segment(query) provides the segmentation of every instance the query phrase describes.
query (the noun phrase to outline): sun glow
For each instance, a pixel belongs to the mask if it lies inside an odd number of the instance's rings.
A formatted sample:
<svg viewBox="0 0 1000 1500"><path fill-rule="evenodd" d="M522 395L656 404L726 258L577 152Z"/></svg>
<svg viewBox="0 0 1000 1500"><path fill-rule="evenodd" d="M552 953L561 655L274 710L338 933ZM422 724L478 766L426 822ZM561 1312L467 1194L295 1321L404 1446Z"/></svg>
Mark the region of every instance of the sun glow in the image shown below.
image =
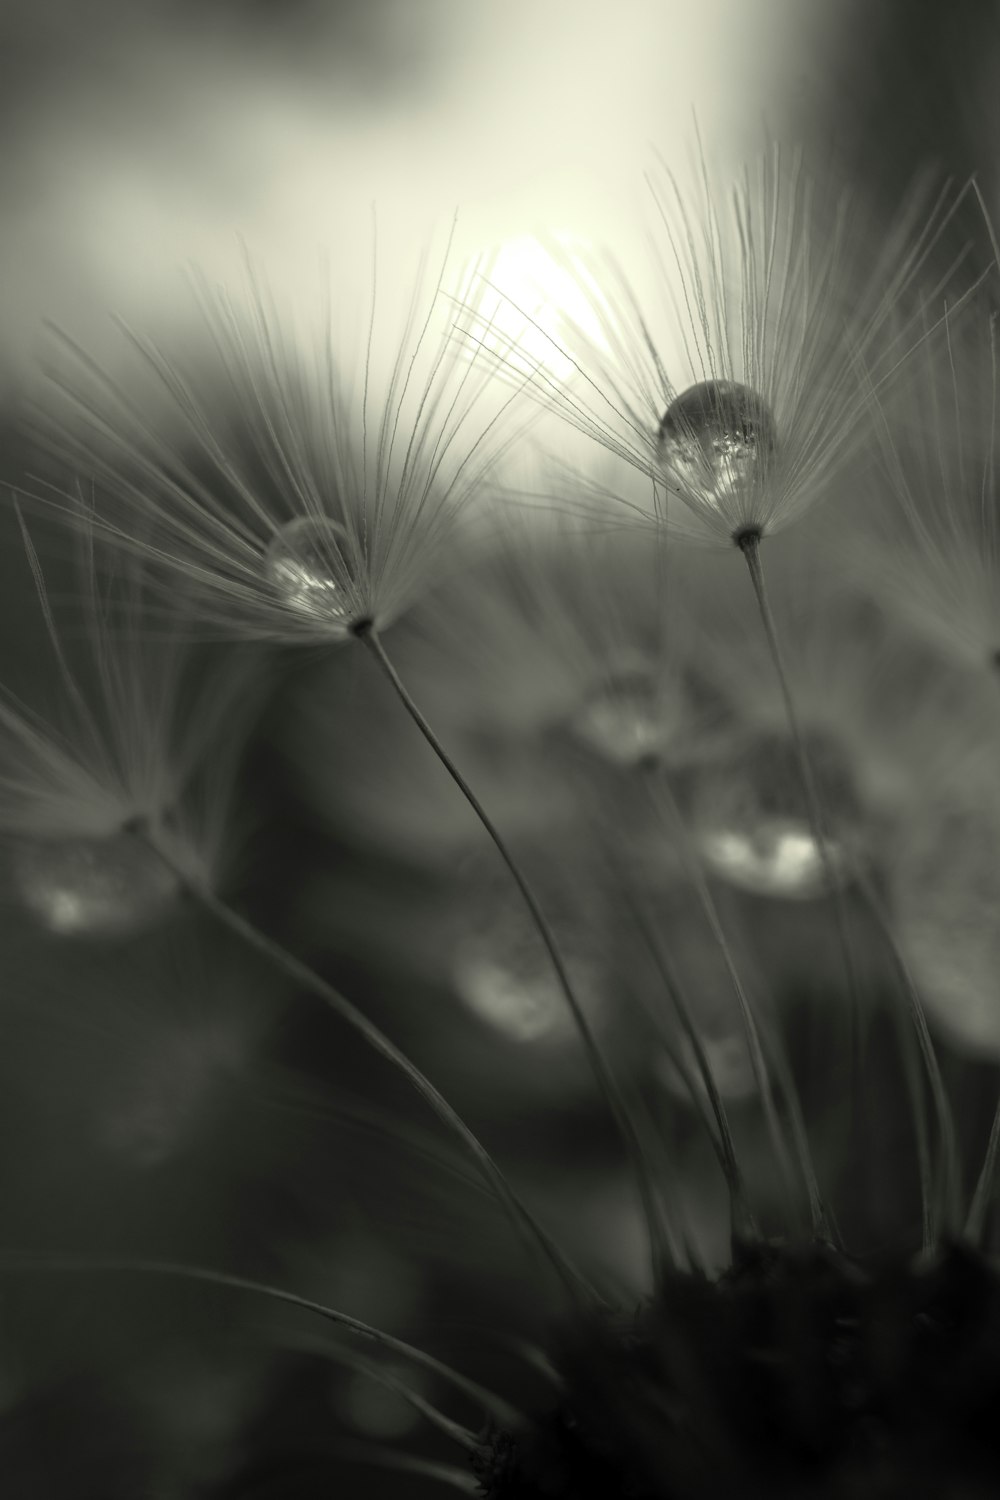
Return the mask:
<svg viewBox="0 0 1000 1500"><path fill-rule="evenodd" d="M562 332L569 322L585 332L598 348L606 348L599 319L583 288L587 278L581 259L587 247L577 238L563 231L551 235L551 250L536 236L524 233L506 240L489 260L475 295L476 313L470 330L475 344L505 361L515 377L537 370L559 385L570 379L574 372L573 360L562 350Z"/></svg>

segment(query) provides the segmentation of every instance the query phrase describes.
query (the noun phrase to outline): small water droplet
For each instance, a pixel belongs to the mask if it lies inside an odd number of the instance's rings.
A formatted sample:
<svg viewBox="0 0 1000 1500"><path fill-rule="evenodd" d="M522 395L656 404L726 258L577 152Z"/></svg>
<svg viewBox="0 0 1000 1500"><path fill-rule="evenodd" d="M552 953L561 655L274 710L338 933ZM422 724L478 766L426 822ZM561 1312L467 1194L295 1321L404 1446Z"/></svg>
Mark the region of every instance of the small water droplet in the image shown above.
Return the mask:
<svg viewBox="0 0 1000 1500"><path fill-rule="evenodd" d="M762 482L776 447L776 426L765 400L750 388L737 382L709 381L694 385L677 396L664 413L658 429L658 457L666 477L674 482L688 499L715 510L724 510L736 494Z"/></svg>
<svg viewBox="0 0 1000 1500"><path fill-rule="evenodd" d="M18 847L13 857L13 873L24 905L49 929L60 936L124 936L151 924L177 893L178 883L175 876L146 845L129 833L123 832L99 839L82 838L36 842Z"/></svg>
<svg viewBox="0 0 1000 1500"><path fill-rule="evenodd" d="M303 517L285 524L277 531L268 548L265 560L265 574L278 593L283 604L301 617L321 625L334 634L348 635L357 605L352 592L351 551L346 529L334 520Z"/></svg>
<svg viewBox="0 0 1000 1500"><path fill-rule="evenodd" d="M731 761L703 772L695 789L694 824L703 858L715 874L754 894L782 898L809 899L826 894L829 885L821 851L812 833L797 758L790 742L782 736L762 733ZM851 853L860 841L862 814L848 760L842 748L826 735L805 735L807 750L826 814L828 854L838 878L844 873Z"/></svg>

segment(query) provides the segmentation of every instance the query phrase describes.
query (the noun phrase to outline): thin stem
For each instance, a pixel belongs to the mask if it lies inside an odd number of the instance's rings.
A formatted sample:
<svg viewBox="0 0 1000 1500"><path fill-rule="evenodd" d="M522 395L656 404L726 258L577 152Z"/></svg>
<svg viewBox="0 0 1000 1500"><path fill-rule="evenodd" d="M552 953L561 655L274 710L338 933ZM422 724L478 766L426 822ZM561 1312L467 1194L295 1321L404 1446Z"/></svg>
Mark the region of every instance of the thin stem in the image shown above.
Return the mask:
<svg viewBox="0 0 1000 1500"><path fill-rule="evenodd" d="M344 1348L330 1351L333 1358L349 1369L366 1377L397 1395L438 1430L468 1453L475 1452L478 1446L476 1436L469 1428L449 1417L419 1392L415 1390L395 1372Z"/></svg>
<svg viewBox="0 0 1000 1500"><path fill-rule="evenodd" d="M747 1201L745 1188L726 1112L700 1035L694 1023L690 1008L672 965L663 951L639 902L631 902L632 913L640 933L650 953L678 1019L693 1051L696 1063L718 1134L712 1131L707 1118L705 1123L727 1184L733 1233L743 1238L756 1237L756 1227ZM689 1086L696 1108L702 1113L702 1102L697 1096L693 1081L681 1069L681 1077ZM653 1014L654 1025L659 1023L659 1017Z"/></svg>
<svg viewBox="0 0 1000 1500"><path fill-rule="evenodd" d="M367 647L408 714L477 817L511 875L546 950L560 988L571 1013L596 1080L612 1114L632 1163L649 1237L654 1275L657 1282L671 1265L668 1236L662 1222L654 1183L639 1136L621 1091L599 1047L583 1007L578 1000L552 930L531 887L499 831L401 681L374 628L370 624L355 630L359 640Z"/></svg>
<svg viewBox="0 0 1000 1500"><path fill-rule="evenodd" d="M752 531L735 538L746 561L783 701L794 750L798 761L812 835L817 845L833 900L839 940L852 1000L854 1044L852 1048L853 1076L857 1081L861 1063L857 1048L860 1018L859 987L843 894L828 843L821 800L801 730L770 607L760 555L760 534ZM937 1112L941 1134L943 1215L946 1223L953 1217L958 1187L958 1160L953 1121L916 987L876 895L862 871L854 871L855 878L890 947L903 980Z"/></svg>
<svg viewBox="0 0 1000 1500"><path fill-rule="evenodd" d="M861 994L843 892L826 830L826 819L810 756L807 750L793 695L768 597L760 554L760 533L748 530L738 538L738 545L745 558L768 645L781 693L804 792L811 832L823 863L823 869L834 903L837 933L856 1016L861 1016Z"/></svg>
<svg viewBox="0 0 1000 1500"><path fill-rule="evenodd" d="M313 1313L427 1370L470 1399L506 1426L516 1425L523 1419L518 1411L503 1399L423 1350L350 1315L284 1289L230 1273L172 1262L111 1257L92 1257L58 1253L38 1253L2 1251L0 1255L0 1272L20 1273L127 1274L157 1275L248 1292Z"/></svg>
<svg viewBox="0 0 1000 1500"><path fill-rule="evenodd" d="M890 920L870 880L862 871L859 876L859 883L869 908L888 947L899 972L925 1068L937 1118L941 1149L940 1172L942 1204L936 1215L937 1234L957 1227L961 1175L954 1119L918 989L894 934Z"/></svg>
<svg viewBox="0 0 1000 1500"><path fill-rule="evenodd" d="M183 869L150 837L143 824L137 823L129 828L175 875L183 889L212 917L299 986L323 1000L337 1016L353 1028L381 1056L404 1075L449 1131L463 1144L520 1235L532 1249L541 1251L573 1299L597 1300L595 1294L524 1205L484 1145L429 1079L382 1031L319 974L201 884L192 881Z"/></svg>
<svg viewBox="0 0 1000 1500"><path fill-rule="evenodd" d="M981 1249L985 1231L988 1212L995 1188L997 1158L1000 1147L1000 1098L998 1100L994 1115L986 1152L965 1226L965 1236Z"/></svg>
<svg viewBox="0 0 1000 1500"><path fill-rule="evenodd" d="M654 783L646 778L651 790L661 794L690 878L724 963L737 1000L748 1043L751 1065L760 1095L765 1117L786 1186L791 1182L791 1168L757 1024L716 905L697 854L692 850L688 830L667 779L661 775ZM813 1166L804 1140L793 1130L793 1139L799 1154L799 1163L806 1186L813 1232L820 1239L832 1242L832 1234Z"/></svg>
<svg viewBox="0 0 1000 1500"><path fill-rule="evenodd" d="M799 768L811 832L822 862L825 879L833 901L838 938L852 1005L852 1059L855 1079L860 1075L860 1063L857 1040L860 1021L860 989L850 934L845 899L833 858L821 801L810 758L805 745L769 602L760 555L760 533L747 531L735 539L745 558L783 702L791 740Z"/></svg>

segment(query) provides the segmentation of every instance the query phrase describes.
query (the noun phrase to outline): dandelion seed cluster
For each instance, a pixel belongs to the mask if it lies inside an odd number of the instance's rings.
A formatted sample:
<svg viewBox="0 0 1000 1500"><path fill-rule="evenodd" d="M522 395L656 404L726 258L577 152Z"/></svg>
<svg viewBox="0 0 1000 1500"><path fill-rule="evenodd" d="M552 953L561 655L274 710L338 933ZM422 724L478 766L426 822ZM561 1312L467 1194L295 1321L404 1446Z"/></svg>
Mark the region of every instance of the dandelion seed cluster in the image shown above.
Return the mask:
<svg viewBox="0 0 1000 1500"><path fill-rule="evenodd" d="M771 150L728 191L702 161L693 195L659 162L647 179L659 311L638 298L624 266L573 252L578 297L517 344L481 277L453 275L453 244L421 260L401 324L384 330L378 236L368 285L324 288L322 314L301 327L251 260L231 290L194 280L202 340L127 335L134 372L111 377L64 340L28 432L42 477L16 479L7 517L26 564L48 692L5 688L0 703L0 816L9 958L0 1098L25 1114L64 1202L53 1210L16 1162L0 1275L62 1282L67 1308L107 1277L144 1351L229 1313L268 1377L238 1385L222 1458L209 1431L200 1494L268 1496L310 1484L445 1485L493 1500L994 1494L1000 1482L993 1414L1000 1388L995 1182L1000 1141L996 844L999 836L995 458L998 401L989 224L967 262L947 252L954 225L982 208L971 192L910 201L879 225L786 152ZM529 486L512 480L540 408L588 439L593 460ZM84 1334L135 1431L155 1426L115 1379L98 1292ZM166 1459L137 1466L110 1495L179 1484ZM36 1368L10 1402L31 1415L57 1382ZM172 1398L162 1431L190 1417Z"/></svg>

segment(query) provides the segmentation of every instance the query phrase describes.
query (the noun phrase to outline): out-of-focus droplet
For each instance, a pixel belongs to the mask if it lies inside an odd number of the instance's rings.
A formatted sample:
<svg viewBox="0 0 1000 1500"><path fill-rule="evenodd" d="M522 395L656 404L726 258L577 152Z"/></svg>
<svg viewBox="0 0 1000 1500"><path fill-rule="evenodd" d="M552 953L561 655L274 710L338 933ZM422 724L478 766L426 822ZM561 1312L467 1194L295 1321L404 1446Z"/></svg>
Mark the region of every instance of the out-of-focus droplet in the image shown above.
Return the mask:
<svg viewBox="0 0 1000 1500"><path fill-rule="evenodd" d="M538 967L494 955L483 945L470 943L457 957L454 967L454 980L460 997L471 1012L512 1041L526 1043L555 1040L569 1036L573 1029L567 1003L553 976L545 973Z"/></svg>
<svg viewBox="0 0 1000 1500"><path fill-rule="evenodd" d="M659 675L653 661L638 654L622 661L582 703L571 718L571 729L575 736L607 761L623 767L634 766L660 757L669 744L673 726L666 711Z"/></svg>
<svg viewBox="0 0 1000 1500"><path fill-rule="evenodd" d="M828 893L828 878L822 854L812 832L797 758L789 740L774 734L758 735L727 763L704 769L695 786L693 823L702 857L714 874L756 895L795 899L815 898ZM851 857L860 843L863 819L851 768L844 751L827 735L805 735L806 748L827 820L827 856L838 880L845 878Z"/></svg>
<svg viewBox="0 0 1000 1500"><path fill-rule="evenodd" d="M303 517L285 524L277 531L268 548L265 560L265 574L287 607L305 619L322 626L335 635L348 635L355 606L351 593L350 549L345 528L333 520Z"/></svg>
<svg viewBox="0 0 1000 1500"><path fill-rule="evenodd" d="M736 1103L747 1100L756 1095L757 1086L745 1033L737 1021L736 1027L730 1031L700 1038L707 1066L720 1096L725 1100ZM675 1098L687 1103L690 1099L689 1080L702 1099L707 1099L707 1092L693 1043L684 1033L679 1039L678 1050L684 1073L677 1067L671 1057L664 1053L658 1061L656 1069L657 1076Z"/></svg>
<svg viewBox="0 0 1000 1500"><path fill-rule="evenodd" d="M932 1025L947 1035L961 1050L976 1056L1000 1060L1000 867L996 856L1000 840L1000 805L996 788L986 790L981 803L942 809L927 805L915 809L891 882L896 934L916 980Z"/></svg>
<svg viewBox="0 0 1000 1500"><path fill-rule="evenodd" d="M178 891L178 880L149 847L126 831L99 839L44 840L18 847L13 857L13 873L19 893L27 908L52 931L61 936L111 937L128 935L156 921Z"/></svg>
<svg viewBox="0 0 1000 1500"><path fill-rule="evenodd" d="M717 510L724 509L734 495L763 482L776 447L775 421L765 401L749 387L735 382L709 381L691 387L675 398L663 415L658 429L658 457L665 476L692 502Z"/></svg>
<svg viewBox="0 0 1000 1500"><path fill-rule="evenodd" d="M116 1097L108 1098L97 1129L100 1143L127 1164L138 1169L154 1169L186 1149L197 1136L225 1082L243 1062L246 1043L238 1031L205 1022L172 1028L163 1027L152 1032L147 1054L137 1056Z"/></svg>

